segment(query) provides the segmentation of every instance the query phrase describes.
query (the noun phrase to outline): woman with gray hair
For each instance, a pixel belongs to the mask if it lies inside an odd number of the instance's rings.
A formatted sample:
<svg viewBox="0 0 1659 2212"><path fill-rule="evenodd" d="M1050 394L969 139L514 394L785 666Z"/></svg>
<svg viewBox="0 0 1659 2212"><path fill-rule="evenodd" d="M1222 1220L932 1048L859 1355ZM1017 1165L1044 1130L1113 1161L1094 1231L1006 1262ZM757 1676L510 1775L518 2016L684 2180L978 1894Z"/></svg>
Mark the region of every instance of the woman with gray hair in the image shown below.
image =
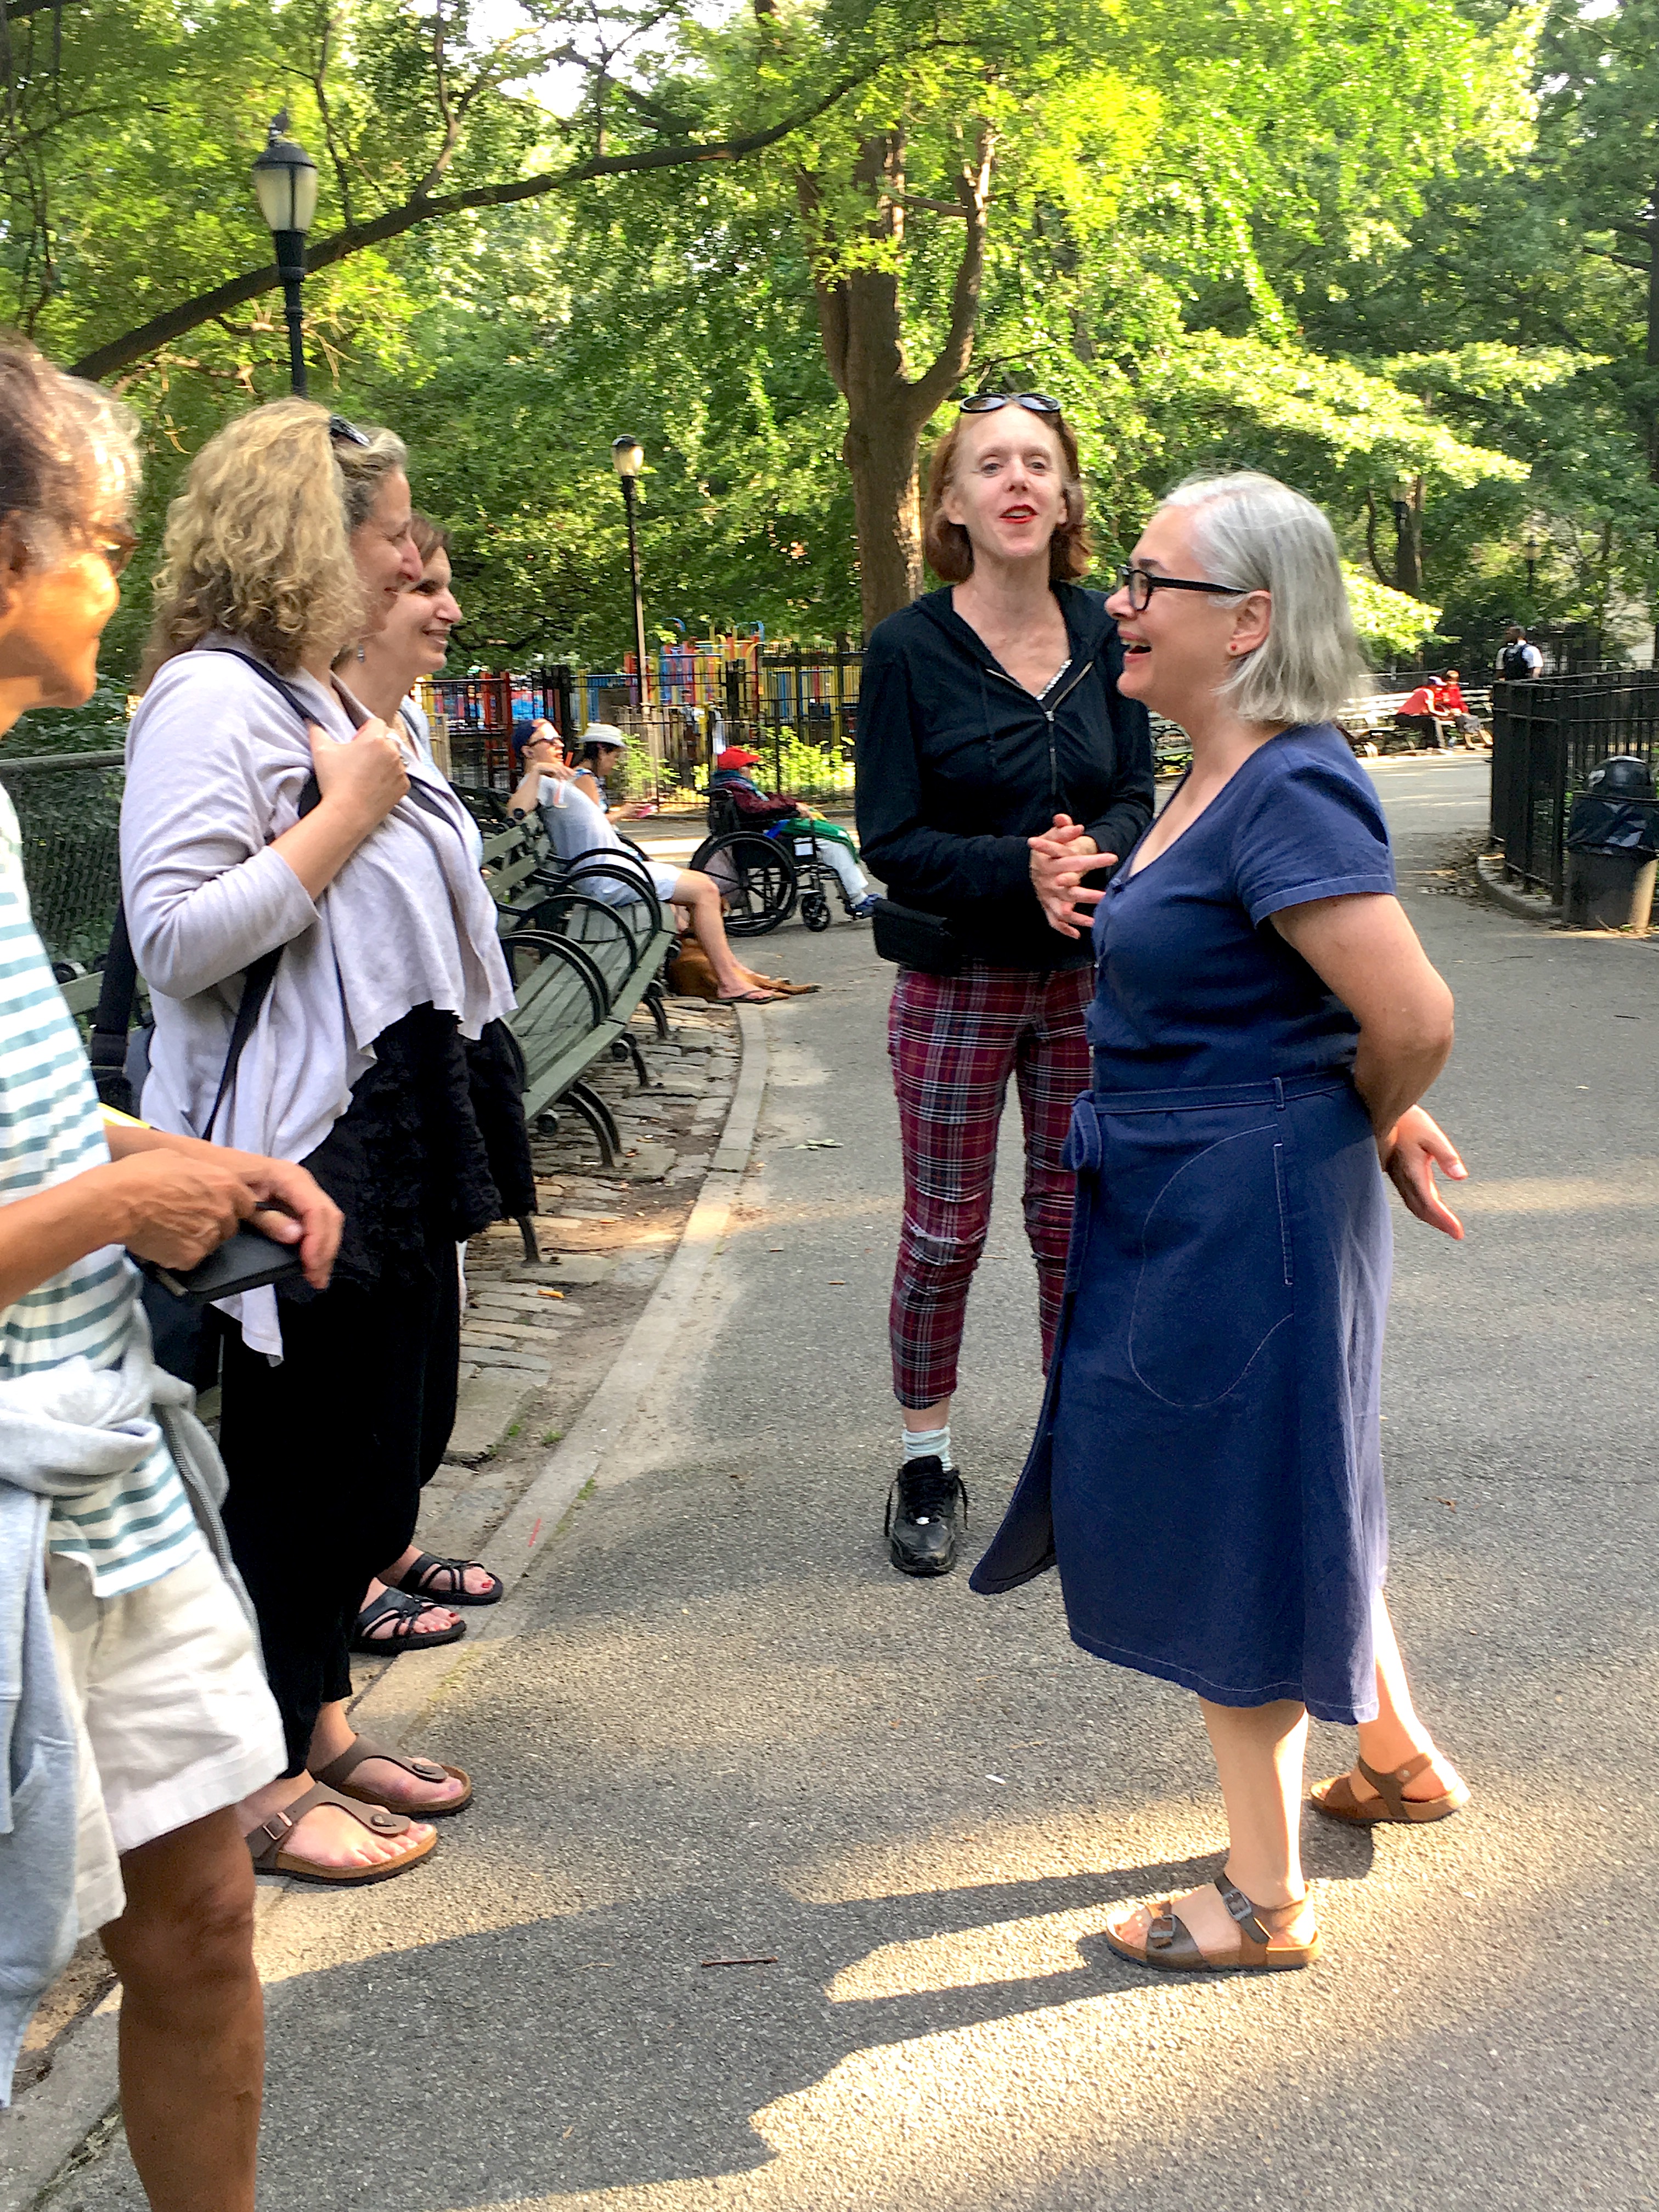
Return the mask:
<svg viewBox="0 0 1659 2212"><path fill-rule="evenodd" d="M1315 1792L1319 1810L1354 1824L1437 1820L1467 1802L1468 1792L1415 1714L1382 1592L1387 1546L1377 1395L1391 1249L1384 1172L1417 1219L1461 1237L1433 1176L1466 1173L1451 1143L1417 1103L1450 1052L1453 1006L1396 899L1387 830L1374 791L1331 719L1360 668L1332 530L1314 505L1270 477L1239 474L1185 483L1152 517L1109 603L1126 649L1121 690L1180 724L1194 744L1189 774L1105 891L1086 890L1065 827L1033 842L1051 926L1073 936L1093 916L1097 981L1089 1019L1093 1085L1076 1105L1067 1156L1079 1177L1065 1304L1037 1437L1002 1527L972 1578L980 1591L1006 1590L1057 1563L1072 1635L1085 1650L1198 1693L1225 1799L1231 1850L1216 1882L1109 1923L1112 1948L1154 1971L1278 1970L1310 1964L1320 1940L1297 1844L1308 1715L1359 1729L1356 1770Z"/></svg>

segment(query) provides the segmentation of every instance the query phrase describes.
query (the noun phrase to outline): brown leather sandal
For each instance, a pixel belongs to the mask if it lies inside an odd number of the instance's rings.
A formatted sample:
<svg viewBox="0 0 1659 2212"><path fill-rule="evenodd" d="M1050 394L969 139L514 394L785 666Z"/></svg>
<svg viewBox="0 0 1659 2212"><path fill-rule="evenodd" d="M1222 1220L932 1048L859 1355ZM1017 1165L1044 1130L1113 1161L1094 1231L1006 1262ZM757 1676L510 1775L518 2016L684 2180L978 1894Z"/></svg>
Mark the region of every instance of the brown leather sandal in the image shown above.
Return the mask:
<svg viewBox="0 0 1659 2212"><path fill-rule="evenodd" d="M389 1861L362 1868L335 1868L314 1862L286 1849L285 1840L306 1814L318 1806L331 1805L346 1813L375 1835L386 1839L405 1833L414 1825L409 1818L382 1808L366 1808L319 1783L246 1836L256 1873L277 1874L317 1883L340 1886L361 1886L396 1876L421 1863L436 1846L436 1834L429 1834L423 1844Z"/></svg>
<svg viewBox="0 0 1659 2212"><path fill-rule="evenodd" d="M1377 1795L1363 1802L1356 1797L1350 1771L1316 1786L1310 1792L1310 1803L1327 1816L1354 1825L1374 1825L1389 1822L1425 1823L1447 1818L1468 1804L1472 1792L1460 1781L1452 1790L1430 1800L1409 1800L1403 1796L1404 1786L1433 1764L1433 1752L1418 1754L1389 1774L1376 1771L1362 1757L1356 1759L1357 1771Z"/></svg>
<svg viewBox="0 0 1659 2212"><path fill-rule="evenodd" d="M1106 1929L1104 1940L1117 1954L1135 1964L1159 1972L1213 1972L1290 1971L1306 1967L1316 1959L1320 1947L1318 1930L1304 1944L1275 1940L1302 1911L1306 1899L1279 1907L1256 1906L1224 1874L1213 1883L1240 1931L1237 1954L1218 1958L1203 1951L1176 1911L1172 1897L1161 1900L1150 1923L1144 1946L1134 1946Z"/></svg>
<svg viewBox="0 0 1659 2212"><path fill-rule="evenodd" d="M386 1808L405 1813L410 1819L424 1821L451 1816L465 1809L472 1802L473 1785L465 1771L422 1758L404 1755L360 1735L343 1753L326 1765L314 1770L319 1781L351 1799L374 1806L386 1802L362 1786L354 1786L348 1778L362 1763L369 1759L380 1759L398 1766L419 1781L435 1784L450 1778L465 1784L464 1795L452 1802L423 1808L392 1807Z"/></svg>

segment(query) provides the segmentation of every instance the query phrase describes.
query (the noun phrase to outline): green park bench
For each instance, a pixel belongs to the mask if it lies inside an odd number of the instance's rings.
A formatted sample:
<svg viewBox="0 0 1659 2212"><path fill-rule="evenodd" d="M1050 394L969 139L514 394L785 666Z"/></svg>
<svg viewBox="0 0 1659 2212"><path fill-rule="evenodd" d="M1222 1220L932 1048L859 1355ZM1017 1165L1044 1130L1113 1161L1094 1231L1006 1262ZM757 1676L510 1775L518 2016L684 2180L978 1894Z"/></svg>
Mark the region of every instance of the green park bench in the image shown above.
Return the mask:
<svg viewBox="0 0 1659 2212"><path fill-rule="evenodd" d="M567 867L553 857L538 821L529 819L485 831L483 874L498 909L501 939L519 1005L509 1023L526 1063L526 1114L532 1127L556 1126L557 1109L567 1105L589 1127L608 1170L621 1164L622 1138L608 1104L583 1079L601 1052L631 1060L642 1088L649 1079L630 1024L642 1004L664 1036L667 1035L660 973L678 937L665 920L643 864L629 853L592 854Z"/></svg>
<svg viewBox="0 0 1659 2212"><path fill-rule="evenodd" d="M562 1106L574 1111L593 1135L607 1170L622 1164L622 1137L610 1107L583 1077L604 1052L632 1062L642 1088L649 1077L629 1024L642 1004L667 1036L660 974L677 939L672 921L665 921L642 860L633 854L595 854L567 868L553 859L538 822L507 824L485 832L483 873L499 913L501 941L519 1003L508 1023L526 1062L525 1111L531 1127L550 1133ZM97 1006L102 977L97 971L70 972L67 962L57 972L66 1004L85 1031ZM538 1256L528 1218L519 1223L528 1258Z"/></svg>

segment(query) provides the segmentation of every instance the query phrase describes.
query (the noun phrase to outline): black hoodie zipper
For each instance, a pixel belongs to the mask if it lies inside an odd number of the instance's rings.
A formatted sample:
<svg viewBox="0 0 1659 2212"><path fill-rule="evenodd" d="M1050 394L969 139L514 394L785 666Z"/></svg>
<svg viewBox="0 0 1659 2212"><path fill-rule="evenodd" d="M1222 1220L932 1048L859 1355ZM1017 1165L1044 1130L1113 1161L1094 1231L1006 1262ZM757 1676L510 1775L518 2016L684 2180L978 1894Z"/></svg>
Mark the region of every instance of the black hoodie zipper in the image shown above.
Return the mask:
<svg viewBox="0 0 1659 2212"><path fill-rule="evenodd" d="M1051 799L1057 811L1064 797L1059 776L1054 715L1058 708L1091 672L1095 664L1092 655L1075 674L1072 681L1048 703L1045 696L1039 698L995 664L981 672L999 678L1018 690L1043 714L1047 726ZM988 713L987 738L994 746Z"/></svg>

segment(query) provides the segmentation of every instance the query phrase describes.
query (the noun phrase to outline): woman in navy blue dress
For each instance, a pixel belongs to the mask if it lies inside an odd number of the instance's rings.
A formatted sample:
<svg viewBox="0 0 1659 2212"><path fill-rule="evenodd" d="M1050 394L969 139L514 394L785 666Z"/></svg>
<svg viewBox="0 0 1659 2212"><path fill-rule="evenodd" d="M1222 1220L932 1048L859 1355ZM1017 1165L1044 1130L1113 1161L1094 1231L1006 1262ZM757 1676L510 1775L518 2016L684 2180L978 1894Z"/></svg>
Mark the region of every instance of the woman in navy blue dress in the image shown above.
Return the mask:
<svg viewBox="0 0 1659 2212"><path fill-rule="evenodd" d="M1314 1793L1320 1811L1353 1822L1438 1819L1468 1796L1414 1712L1382 1594L1387 1552L1377 1391L1392 1246L1383 1172L1418 1219L1461 1237L1433 1176L1465 1174L1453 1146L1417 1103L1450 1051L1452 1002L1396 900L1387 831L1373 788L1330 719L1360 672L1333 533L1317 507L1269 477L1238 475L1184 484L1152 517L1109 605L1127 649L1121 689L1187 730L1194 767L1105 891L1083 890L1066 826L1033 842L1039 891L1053 926L1069 935L1093 917L1097 982L1089 1021L1093 1086L1077 1103L1068 1151L1079 1180L1064 1310L1037 1438L1001 1528L972 1578L980 1590L1006 1589L1057 1563L1072 1635L1085 1650L1194 1690L1214 1748L1231 1844L1222 1878L1182 1898L1126 1910L1109 1928L1115 1949L1155 1970L1279 1969L1310 1964L1319 1942L1297 1845L1307 1716L1358 1726L1357 1768Z"/></svg>

